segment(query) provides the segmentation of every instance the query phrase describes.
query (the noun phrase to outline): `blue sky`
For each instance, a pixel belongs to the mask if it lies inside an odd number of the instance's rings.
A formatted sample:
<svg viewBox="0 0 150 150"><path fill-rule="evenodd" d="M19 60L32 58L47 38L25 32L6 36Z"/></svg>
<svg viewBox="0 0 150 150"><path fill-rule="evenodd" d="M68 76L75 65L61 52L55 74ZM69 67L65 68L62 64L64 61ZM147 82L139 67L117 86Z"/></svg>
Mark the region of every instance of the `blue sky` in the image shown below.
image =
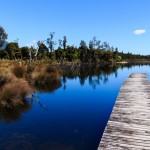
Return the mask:
<svg viewBox="0 0 150 150"><path fill-rule="evenodd" d="M55 40L61 39L65 36L67 36L68 44L78 46L81 40L85 40L87 44L95 35L98 39L102 41L108 41L113 47L118 47L120 51L136 53L137 54L150 54L150 41L149 43L150 35L150 0L2 0L0 10L0 25L4 28L8 35L8 42L13 41L19 39L20 46L34 44L35 47L38 40L43 40L48 38L50 32L55 32Z"/></svg>

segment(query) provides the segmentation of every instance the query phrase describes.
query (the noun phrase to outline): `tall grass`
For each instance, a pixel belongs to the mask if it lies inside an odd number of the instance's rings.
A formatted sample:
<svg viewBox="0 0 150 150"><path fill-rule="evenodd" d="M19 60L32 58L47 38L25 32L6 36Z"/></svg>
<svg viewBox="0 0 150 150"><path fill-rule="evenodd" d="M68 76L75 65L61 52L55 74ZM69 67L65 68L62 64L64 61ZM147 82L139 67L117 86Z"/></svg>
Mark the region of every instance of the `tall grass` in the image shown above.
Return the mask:
<svg viewBox="0 0 150 150"><path fill-rule="evenodd" d="M26 68L27 75L28 74L30 74L34 71L35 67L36 66L32 65L28 64Z"/></svg>
<svg viewBox="0 0 150 150"><path fill-rule="evenodd" d="M1 89L0 96L0 107L4 107L11 108L15 107L19 105L23 105L23 101L26 95L32 92L32 89L28 83L28 82L22 79L17 79L15 78L10 81L10 82L5 84Z"/></svg>
<svg viewBox="0 0 150 150"><path fill-rule="evenodd" d="M8 75L0 74L0 87L11 81L11 77Z"/></svg>
<svg viewBox="0 0 150 150"><path fill-rule="evenodd" d="M37 87L35 88L41 91L47 91L45 92L50 91L50 92L53 91L55 89L59 88L61 86L60 77L60 72L55 68L49 65L45 66L44 68L40 68L42 67L36 69L32 74L32 82L33 86Z"/></svg>
<svg viewBox="0 0 150 150"><path fill-rule="evenodd" d="M16 77L20 78L24 78L25 77L26 69L24 66L16 65L12 68L12 72Z"/></svg>
<svg viewBox="0 0 150 150"><path fill-rule="evenodd" d="M52 92L56 89L60 87L61 85L60 76L61 78L60 71L50 65L48 65L49 61L42 63L38 61L34 62L31 64L27 63L29 62L21 61L22 62L4 60L0 60L0 109L3 108L15 108L15 107L23 105L24 97L28 94L32 92L34 91L32 90L37 90L45 92ZM36 89L31 88L32 85Z"/></svg>

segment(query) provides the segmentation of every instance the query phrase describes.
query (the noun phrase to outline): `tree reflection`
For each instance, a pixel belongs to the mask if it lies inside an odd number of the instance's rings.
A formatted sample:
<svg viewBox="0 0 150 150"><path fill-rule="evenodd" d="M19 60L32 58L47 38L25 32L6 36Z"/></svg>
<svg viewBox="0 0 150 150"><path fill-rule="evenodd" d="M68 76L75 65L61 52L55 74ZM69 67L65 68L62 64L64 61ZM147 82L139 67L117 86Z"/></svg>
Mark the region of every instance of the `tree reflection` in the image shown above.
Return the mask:
<svg viewBox="0 0 150 150"><path fill-rule="evenodd" d="M66 88L66 85L67 79L73 79L79 77L79 81L82 87L84 85L86 80L88 79L89 83L89 85L90 85L95 89L97 85L99 85L101 82L106 83L109 81L109 74L110 76L113 72L117 78L117 72L118 66L114 65L110 66L103 65L105 66L87 66L89 65L85 66L85 65L80 67L73 69L75 70L64 70L63 73L63 81L62 79L64 87Z"/></svg>
<svg viewBox="0 0 150 150"><path fill-rule="evenodd" d="M95 89L97 85L99 85L101 82L105 84L109 82L109 76L113 74L116 78L118 77L118 73L117 71L120 67L121 69L126 68L131 69L132 67L138 65L136 64L120 64L116 65L116 64L114 65L101 65L103 66L97 65L93 66L85 65L81 65L80 67L76 67L71 69L67 69L63 70L63 81L62 79L64 89L66 89L67 81L67 79L74 79L78 77L79 79L80 85L82 86L84 85L86 80L88 80L89 84L90 85Z"/></svg>
<svg viewBox="0 0 150 150"><path fill-rule="evenodd" d="M48 82L43 82L39 84L35 84L34 86L35 86L36 91L45 92L54 92L54 91L62 86L61 83L61 81L56 79L52 80Z"/></svg>
<svg viewBox="0 0 150 150"><path fill-rule="evenodd" d="M90 86L92 86L93 89L95 89L97 85L99 85L102 83L106 84L109 80L110 75L115 74L113 75L117 78L118 77L118 73L117 71L119 68L124 69L122 68L127 68L129 69L133 67L133 66L137 66L137 64L126 64L124 65L112 65L94 66L84 66L82 65L79 67L74 68L70 69L66 70L68 69L63 70L62 80L58 79L49 80L49 82L42 82L39 84L35 84L35 91L46 92L53 92L57 89L61 87L63 84L63 89L65 90L67 86L67 79L72 79L79 78L79 81L82 87L84 85L86 80L88 81ZM46 109L47 109L44 104L42 104L38 97L37 93L33 92L28 98L22 100L22 103L17 103L17 105L11 105L11 103L9 103L11 107L4 107L4 103L0 103L0 121L8 123L16 121L20 119L22 114L28 111L32 108L33 104L33 101L35 101L39 104L41 108ZM17 89L21 88L19 84ZM139 67L141 66L140 64Z"/></svg>
<svg viewBox="0 0 150 150"><path fill-rule="evenodd" d="M66 84L67 80L65 75L63 75L62 80L64 85L63 87L64 91L66 88Z"/></svg>
<svg viewBox="0 0 150 150"><path fill-rule="evenodd" d="M52 92L61 87L61 80L59 79L51 79L53 80L49 80L49 82L41 82L41 84L37 84L33 89L29 87L26 81L14 80L16 81L3 86L1 89L0 100L0 121L8 123L12 122L17 121L20 119L22 114L30 110L30 109L33 105L34 100L35 101L39 104L41 108L46 109L47 109L44 104L42 104L36 92L32 92L34 91L47 92ZM28 92L24 92L25 89ZM31 92L28 91L32 90L31 91ZM27 94L29 95L27 96L26 96ZM31 93L29 94L27 93Z"/></svg>

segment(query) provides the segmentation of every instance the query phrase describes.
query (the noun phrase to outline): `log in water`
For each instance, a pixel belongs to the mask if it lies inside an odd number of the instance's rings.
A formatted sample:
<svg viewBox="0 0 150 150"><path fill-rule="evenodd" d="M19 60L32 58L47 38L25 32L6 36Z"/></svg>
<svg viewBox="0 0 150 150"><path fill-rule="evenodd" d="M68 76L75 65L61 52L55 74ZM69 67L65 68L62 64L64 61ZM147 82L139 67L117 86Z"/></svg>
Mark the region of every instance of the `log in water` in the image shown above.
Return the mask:
<svg viewBox="0 0 150 150"><path fill-rule="evenodd" d="M121 89L109 120L106 127L98 149L99 150L142 150L142 149L146 150L150 150L150 84L149 82L146 74L142 74L136 73L131 75L130 76L130 77L126 79Z"/></svg>

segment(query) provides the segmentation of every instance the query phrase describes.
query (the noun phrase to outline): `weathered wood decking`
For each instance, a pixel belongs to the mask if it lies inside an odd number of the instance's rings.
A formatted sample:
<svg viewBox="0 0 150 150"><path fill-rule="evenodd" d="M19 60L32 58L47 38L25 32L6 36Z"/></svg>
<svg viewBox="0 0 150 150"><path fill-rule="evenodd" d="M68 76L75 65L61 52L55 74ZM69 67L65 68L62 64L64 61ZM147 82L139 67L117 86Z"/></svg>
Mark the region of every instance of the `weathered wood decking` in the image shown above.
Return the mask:
<svg viewBox="0 0 150 150"><path fill-rule="evenodd" d="M148 82L147 75L145 74L133 74L128 78L126 79L117 98L117 100L112 113L105 129L102 139L98 148L98 150L150 150L150 83Z"/></svg>

